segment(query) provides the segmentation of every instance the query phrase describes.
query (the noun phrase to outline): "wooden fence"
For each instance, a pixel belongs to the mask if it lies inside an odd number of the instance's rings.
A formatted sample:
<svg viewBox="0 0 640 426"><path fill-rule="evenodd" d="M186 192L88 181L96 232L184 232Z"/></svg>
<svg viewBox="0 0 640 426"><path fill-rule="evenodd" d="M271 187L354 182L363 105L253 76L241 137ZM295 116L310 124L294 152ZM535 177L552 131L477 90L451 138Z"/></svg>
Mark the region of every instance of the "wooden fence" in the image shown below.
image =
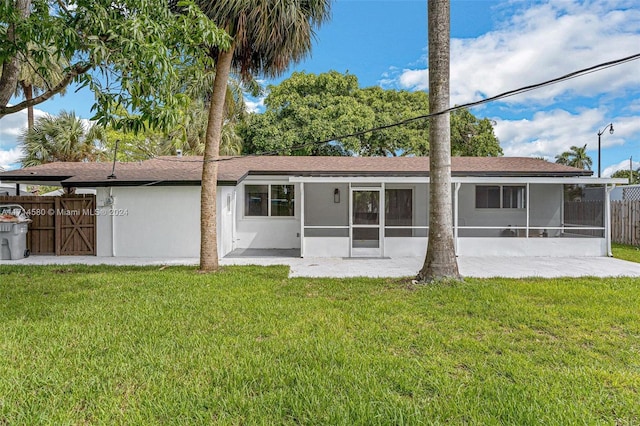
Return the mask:
<svg viewBox="0 0 640 426"><path fill-rule="evenodd" d="M0 196L0 204L17 204L22 206L27 212L32 221L28 226L27 241L27 248L32 254L49 255L96 255L96 236L95 195L65 195L58 197L23 196Z"/></svg>
<svg viewBox="0 0 640 426"><path fill-rule="evenodd" d="M632 245L640 245L640 200L625 200L621 201L611 201L611 229L612 241L616 243Z"/></svg>
<svg viewBox="0 0 640 426"><path fill-rule="evenodd" d="M590 236L597 237L603 237L603 231L591 229L578 229L581 227L604 227L604 203L601 201L564 201L564 215L563 222L566 227L565 233L569 234Z"/></svg>

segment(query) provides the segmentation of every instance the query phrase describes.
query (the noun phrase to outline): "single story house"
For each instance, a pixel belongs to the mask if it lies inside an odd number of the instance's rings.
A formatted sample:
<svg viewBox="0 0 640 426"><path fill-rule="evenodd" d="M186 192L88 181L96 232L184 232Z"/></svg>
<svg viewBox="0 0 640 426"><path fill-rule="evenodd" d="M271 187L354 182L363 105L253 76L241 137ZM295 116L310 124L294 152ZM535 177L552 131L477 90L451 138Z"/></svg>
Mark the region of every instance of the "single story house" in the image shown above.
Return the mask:
<svg viewBox="0 0 640 426"><path fill-rule="evenodd" d="M422 157L315 157L246 156L242 157L222 157L218 163L217 201L218 251L221 258L241 249L296 249L301 257L391 257L424 256L427 245L429 205L429 159ZM469 256L610 256L609 195L615 185L624 183L625 179L593 178L591 172L532 158L498 157L453 157L452 162L452 219L457 254ZM117 163L113 172L111 163L54 163L0 173L3 182L42 184L96 189L97 212L97 256L150 257L198 257L200 240L200 198L202 157L179 157L160 157L141 162ZM573 213L565 211L565 188L579 185L600 186L604 192L604 207L596 221L587 224Z"/></svg>

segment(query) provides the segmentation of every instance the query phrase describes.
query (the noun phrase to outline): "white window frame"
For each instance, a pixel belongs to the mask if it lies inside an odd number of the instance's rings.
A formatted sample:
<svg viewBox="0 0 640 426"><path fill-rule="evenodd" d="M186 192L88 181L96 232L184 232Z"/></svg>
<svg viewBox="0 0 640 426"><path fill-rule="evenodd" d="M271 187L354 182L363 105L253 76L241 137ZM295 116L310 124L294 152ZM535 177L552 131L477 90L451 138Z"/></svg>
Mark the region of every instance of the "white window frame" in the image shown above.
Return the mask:
<svg viewBox="0 0 640 426"><path fill-rule="evenodd" d="M296 186L294 183L286 182L270 182L257 181L253 182L248 182L243 185L243 207L242 214L244 219L266 219L285 220L297 218L297 213ZM272 216L272 186L291 186L293 189L294 214L290 216ZM268 197L267 198L268 207L266 216L259 215L247 215L246 206L247 186L267 186Z"/></svg>
<svg viewBox="0 0 640 426"><path fill-rule="evenodd" d="M517 184L476 184L474 187L474 209L484 211L493 210L525 210L527 207L528 196L527 185ZM478 187L499 187L500 194L499 197L499 207L478 207L477 202L477 191ZM522 188L524 192L523 197L523 207L504 207L504 187L515 187Z"/></svg>

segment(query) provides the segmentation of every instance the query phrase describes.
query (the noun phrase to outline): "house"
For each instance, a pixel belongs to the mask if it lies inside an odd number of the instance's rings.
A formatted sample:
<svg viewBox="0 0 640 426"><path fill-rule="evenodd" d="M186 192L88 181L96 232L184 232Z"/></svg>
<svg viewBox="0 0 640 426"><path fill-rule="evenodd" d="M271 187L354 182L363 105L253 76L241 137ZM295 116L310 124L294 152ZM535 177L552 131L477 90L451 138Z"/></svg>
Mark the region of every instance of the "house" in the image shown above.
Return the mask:
<svg viewBox="0 0 640 426"><path fill-rule="evenodd" d="M297 249L301 257L389 257L424 256L427 244L429 205L429 160L421 157L296 157L247 156L220 158L217 191L218 252L221 257L241 249ZM609 195L614 186L626 182L622 179L591 177L592 172L531 158L497 157L453 157L452 162L452 184L453 230L457 255L471 256L604 256L610 254ZM55 163L4 172L0 176L4 182L57 185L78 188L96 189L97 256L150 257L199 257L201 157L159 157L141 162L117 163L113 172L110 163ZM565 212L564 187L586 184L604 187L605 201L598 217L586 222L573 205Z"/></svg>
<svg viewBox="0 0 640 426"><path fill-rule="evenodd" d="M19 191L18 195L25 196L33 195L29 192L24 190L15 184L9 184L0 182L0 196L13 196L17 195L16 192Z"/></svg>

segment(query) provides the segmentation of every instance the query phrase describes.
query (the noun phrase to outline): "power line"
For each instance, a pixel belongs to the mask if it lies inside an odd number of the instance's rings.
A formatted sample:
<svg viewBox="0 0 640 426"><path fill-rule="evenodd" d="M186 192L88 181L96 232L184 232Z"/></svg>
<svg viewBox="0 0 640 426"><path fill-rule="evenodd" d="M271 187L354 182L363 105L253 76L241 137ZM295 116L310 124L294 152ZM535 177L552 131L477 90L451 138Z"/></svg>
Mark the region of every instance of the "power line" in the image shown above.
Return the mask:
<svg viewBox="0 0 640 426"><path fill-rule="evenodd" d="M514 96L544 87L600 71L629 62L640 59L640 52L629 56L595 65L572 72L559 77L548 80L516 89L507 91L491 97L476 101L454 106L444 110L410 118L393 123L372 128L348 134L335 136L327 139L304 143L288 147L270 151L265 151L240 157L241 158L247 157L270 156L277 155L285 151L291 151L317 145L321 145L335 141L352 137L358 137L373 132L404 125L417 121L463 109L477 106ZM196 162L201 163L206 160L183 160L155 157L158 159L165 161ZM217 162L233 160L239 157L227 157L208 161L212 162Z"/></svg>

